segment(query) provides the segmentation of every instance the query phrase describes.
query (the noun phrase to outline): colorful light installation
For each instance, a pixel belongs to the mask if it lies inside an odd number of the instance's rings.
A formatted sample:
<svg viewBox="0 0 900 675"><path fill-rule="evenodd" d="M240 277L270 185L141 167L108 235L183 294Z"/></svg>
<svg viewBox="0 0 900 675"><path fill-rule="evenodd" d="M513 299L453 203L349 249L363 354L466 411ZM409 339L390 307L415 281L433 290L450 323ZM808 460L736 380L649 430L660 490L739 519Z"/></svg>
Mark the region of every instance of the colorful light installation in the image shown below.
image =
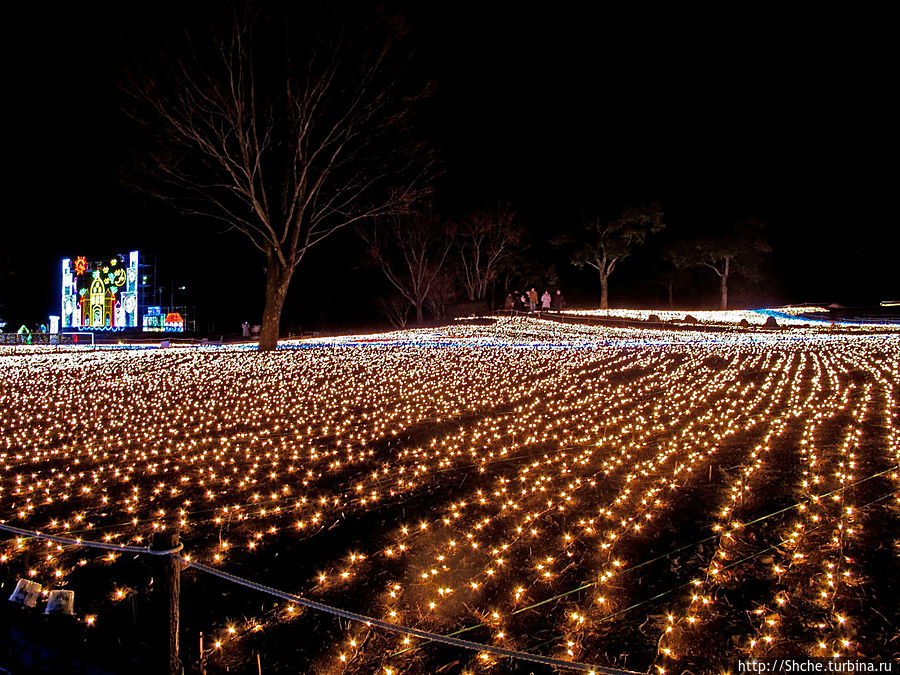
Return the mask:
<svg viewBox="0 0 900 675"><path fill-rule="evenodd" d="M142 327L145 332L183 332L185 329L185 323L181 314L177 312L173 312L163 313L162 308L158 306L148 306L146 309L142 319Z"/></svg>
<svg viewBox="0 0 900 675"><path fill-rule="evenodd" d="M132 251L127 256L120 254L108 259L89 261L83 255L74 259L66 258L62 260L62 329L115 330L138 327L138 273L139 251Z"/></svg>

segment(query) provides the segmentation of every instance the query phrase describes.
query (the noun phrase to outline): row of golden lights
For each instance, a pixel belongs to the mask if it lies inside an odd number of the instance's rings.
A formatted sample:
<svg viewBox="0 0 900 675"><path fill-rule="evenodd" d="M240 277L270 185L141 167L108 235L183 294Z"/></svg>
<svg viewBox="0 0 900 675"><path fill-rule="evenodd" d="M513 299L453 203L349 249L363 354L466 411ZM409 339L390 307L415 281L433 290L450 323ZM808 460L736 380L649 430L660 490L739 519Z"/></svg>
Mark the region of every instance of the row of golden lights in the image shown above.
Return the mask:
<svg viewBox="0 0 900 675"><path fill-rule="evenodd" d="M812 395L841 368L861 367L878 376L881 390L894 374L872 355L897 346L883 341L811 352L789 345L777 352L752 344L690 351L678 348L552 350L375 348L307 351L276 362L252 356L194 356L181 365L162 357L105 354L82 363L74 356L13 364L11 381L20 383L19 398L36 376L56 378L65 393L83 390L88 379L96 383L84 417L73 408L46 409L47 401L18 406L2 419L7 449L0 504L27 526L102 534L110 541L143 542L151 529L179 524L197 556L209 562L262 549L268 536L308 535L338 513L395 504L445 479L473 473L472 488L445 503L420 506L421 517L410 516L416 502L407 502L407 521L370 552L348 551L342 563L324 564L309 592L342 594L360 577L377 572L382 559L402 560L401 572L370 605L398 623L423 621L435 628L458 626L467 615L491 626L498 643L528 647L504 625L516 609L557 593L559 584L598 578L598 595L588 609L557 610L564 655L575 657L588 626L620 601L600 592L604 585L625 598L610 580L629 562L616 553L665 520L668 494L702 472L722 442L743 429L766 424L764 448L785 429L786 420L835 412ZM787 375L808 360L820 369L804 399ZM150 383L135 415L123 418L132 405L131 383ZM174 390L185 408L159 412L158 398ZM58 549L44 563L62 581L67 572ZM359 636L350 635L341 665L358 659ZM736 374L757 371L768 373L762 384L736 382ZM704 360L718 354L729 364L719 372L702 368ZM368 654L392 648L389 637L365 642ZM411 428L439 418L443 422L405 439ZM130 514L125 526L110 527L119 511ZM747 459L748 470L769 452L761 450ZM469 410L483 412L471 420L453 418ZM788 404L774 415L788 387ZM40 423L26 433L28 416ZM216 534L224 524L228 539Z"/></svg>

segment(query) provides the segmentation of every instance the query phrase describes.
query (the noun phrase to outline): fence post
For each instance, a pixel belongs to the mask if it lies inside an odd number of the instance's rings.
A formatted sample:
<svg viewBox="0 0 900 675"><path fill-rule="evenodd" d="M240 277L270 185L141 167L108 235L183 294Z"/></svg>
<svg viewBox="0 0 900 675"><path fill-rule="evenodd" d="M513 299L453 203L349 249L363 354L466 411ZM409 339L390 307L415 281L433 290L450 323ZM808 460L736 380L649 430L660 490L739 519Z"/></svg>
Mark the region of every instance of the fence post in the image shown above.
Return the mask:
<svg viewBox="0 0 900 675"><path fill-rule="evenodd" d="M170 675L179 675L181 671L181 663L179 655L180 560L174 555L154 556L159 585L155 591L156 616L161 620L158 642L164 649L160 650L159 661L160 671ZM177 531L154 532L151 549L161 551L175 549L179 543L179 535Z"/></svg>

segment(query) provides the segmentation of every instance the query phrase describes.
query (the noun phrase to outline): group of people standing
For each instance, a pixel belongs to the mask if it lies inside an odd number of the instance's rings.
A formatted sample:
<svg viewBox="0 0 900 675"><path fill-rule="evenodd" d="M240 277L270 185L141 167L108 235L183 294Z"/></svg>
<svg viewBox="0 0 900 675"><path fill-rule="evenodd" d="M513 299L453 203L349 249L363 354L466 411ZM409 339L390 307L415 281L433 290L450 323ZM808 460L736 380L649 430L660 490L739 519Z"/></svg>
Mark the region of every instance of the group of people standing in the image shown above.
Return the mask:
<svg viewBox="0 0 900 675"><path fill-rule="evenodd" d="M539 297L535 288L533 286L530 290L526 290L522 292L512 292L508 293L504 305L504 309L508 310L527 311L534 312L540 307L540 311L553 311L560 312L565 306L565 301L561 290L558 289L552 294L547 290Z"/></svg>

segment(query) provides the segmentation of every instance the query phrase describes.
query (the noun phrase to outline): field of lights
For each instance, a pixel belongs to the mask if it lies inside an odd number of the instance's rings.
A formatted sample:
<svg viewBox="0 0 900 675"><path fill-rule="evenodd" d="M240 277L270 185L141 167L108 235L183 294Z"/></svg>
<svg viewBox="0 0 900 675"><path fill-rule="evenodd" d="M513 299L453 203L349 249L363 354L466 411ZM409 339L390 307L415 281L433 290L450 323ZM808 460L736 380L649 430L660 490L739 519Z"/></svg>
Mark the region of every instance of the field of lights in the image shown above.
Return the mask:
<svg viewBox="0 0 900 675"><path fill-rule="evenodd" d="M789 655L897 659L900 594L900 335L896 332L834 334L824 329L704 333L574 326L525 318L504 318L491 323L298 343L265 356L241 347L52 352L38 347L0 352L0 520L11 526L63 536L139 546L158 528L178 528L189 558L291 593L395 624L584 664L653 673L724 672L740 658ZM557 672L494 654L438 644L312 611L187 567L182 574L182 649L186 672L257 672L258 658L263 672L364 673ZM0 586L5 601L20 578L75 591L76 627L88 644L113 644L142 658L146 624L141 615L151 579L145 557L71 546L0 532Z"/></svg>
<svg viewBox="0 0 900 675"><path fill-rule="evenodd" d="M789 306L766 309L748 310L711 310L690 312L666 310L590 309L574 309L566 312L566 315L596 318L614 318L647 321L652 316L659 322L683 321L688 314L698 323L713 325L731 324L736 325L743 321L752 326L760 326L770 317L775 318L780 326L816 328L821 329L830 325L831 321L824 318L830 314L826 307L808 306ZM835 327L848 328L864 328L868 332L896 332L898 328L896 321L877 322L873 321L862 322L850 319L838 319L834 321Z"/></svg>

